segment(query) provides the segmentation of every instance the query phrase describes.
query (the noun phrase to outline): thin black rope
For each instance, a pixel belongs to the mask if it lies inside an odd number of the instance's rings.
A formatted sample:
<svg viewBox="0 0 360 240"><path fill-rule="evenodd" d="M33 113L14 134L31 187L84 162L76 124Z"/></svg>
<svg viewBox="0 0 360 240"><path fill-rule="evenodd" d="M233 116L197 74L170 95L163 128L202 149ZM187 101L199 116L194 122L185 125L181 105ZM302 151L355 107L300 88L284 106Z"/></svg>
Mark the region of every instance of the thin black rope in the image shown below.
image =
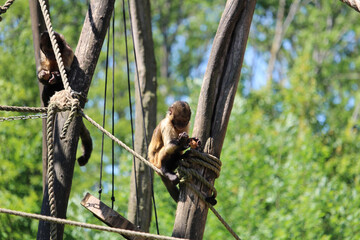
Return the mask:
<svg viewBox="0 0 360 240"><path fill-rule="evenodd" d="M132 23L131 19L133 18L131 16L130 5L128 1L128 9L130 20L131 33L133 46L133 51L136 69L136 76L138 85L138 89L141 107L143 120L143 129L144 129L146 152L148 152L148 141L145 122L144 120L145 118L145 113L142 100L142 93L141 93L139 76L138 67L136 54L135 47L134 36ZM151 191L153 203L155 219L156 223L157 233L159 236L159 226L157 214L156 204L154 192L153 182L153 178L152 173L150 168L147 169L149 169L149 173L151 186Z"/></svg>
<svg viewBox="0 0 360 240"><path fill-rule="evenodd" d="M134 134L133 117L131 95L130 77L129 62L128 51L127 34L126 19L125 8L125 4L124 0L122 0L122 7L124 31L125 46L126 54L127 73L128 91L129 102L130 112L131 134L132 138L132 148L134 151ZM136 180L137 178L137 171L135 165L136 160L135 156L133 156L133 160L135 184L135 192L137 205L136 210L137 214L136 215L136 223L139 228L141 227L139 221L139 217L140 213L139 208L140 203L139 200L138 185Z"/></svg>
<svg viewBox="0 0 360 240"><path fill-rule="evenodd" d="M106 58L105 77L104 98L103 113L103 118L102 127L105 128L105 124L106 108L107 90L108 71L109 50L110 36L110 28L108 28L107 47L106 54ZM103 164L104 146L104 138L105 134L103 132L102 136L101 153L100 171L99 190L98 189L99 196L99 200L101 200L102 188L102 178Z"/></svg>
<svg viewBox="0 0 360 240"><path fill-rule="evenodd" d="M112 52L113 56L112 63L112 107L112 135L114 135L114 125L115 118L114 120L115 110L115 85L115 73L114 75L115 69L115 55L114 38L115 15L115 11L113 11L112 28ZM112 198L111 196L112 204L112 210L114 207L115 198L114 193L115 190L114 185L115 185L114 178L115 173L114 175L115 158L114 153L115 143L116 142L112 141Z"/></svg>

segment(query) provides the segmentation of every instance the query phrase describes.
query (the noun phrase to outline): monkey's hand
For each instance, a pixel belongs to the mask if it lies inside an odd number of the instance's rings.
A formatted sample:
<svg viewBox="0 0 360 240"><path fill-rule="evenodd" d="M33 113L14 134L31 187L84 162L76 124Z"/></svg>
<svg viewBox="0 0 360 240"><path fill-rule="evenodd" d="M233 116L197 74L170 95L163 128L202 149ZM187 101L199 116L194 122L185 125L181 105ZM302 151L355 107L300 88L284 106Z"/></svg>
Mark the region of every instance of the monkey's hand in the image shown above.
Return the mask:
<svg viewBox="0 0 360 240"><path fill-rule="evenodd" d="M57 71L53 71L52 73L51 71L51 76L49 80L48 81L49 84L53 84L57 83L58 79L62 78L60 77L60 73Z"/></svg>
<svg viewBox="0 0 360 240"><path fill-rule="evenodd" d="M190 148L195 149L200 149L201 147L201 142L198 138L192 137L194 138L189 138L189 143L188 143L190 147Z"/></svg>
<svg viewBox="0 0 360 240"><path fill-rule="evenodd" d="M38 73L38 78L41 83L47 85L49 80L51 76L51 75L50 71L46 70L40 70Z"/></svg>
<svg viewBox="0 0 360 240"><path fill-rule="evenodd" d="M187 133L185 132L183 132L179 134L178 139L179 146L180 146L184 149L186 149L188 147L188 143L189 137Z"/></svg>

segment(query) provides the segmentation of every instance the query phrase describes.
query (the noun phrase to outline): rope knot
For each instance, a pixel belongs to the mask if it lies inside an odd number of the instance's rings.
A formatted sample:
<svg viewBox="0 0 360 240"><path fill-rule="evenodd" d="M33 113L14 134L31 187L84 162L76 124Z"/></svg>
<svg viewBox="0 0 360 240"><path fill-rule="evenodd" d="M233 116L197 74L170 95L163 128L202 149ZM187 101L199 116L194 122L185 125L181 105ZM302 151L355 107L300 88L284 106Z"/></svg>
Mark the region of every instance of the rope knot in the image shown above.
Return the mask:
<svg viewBox="0 0 360 240"><path fill-rule="evenodd" d="M62 139L64 139L66 135L69 126L74 117L79 113L77 112L81 109L80 104L80 102L78 98L74 98L75 95L71 92L67 90L61 90L63 91L56 92L50 99L48 111L49 111L48 114L53 114L57 112L66 111L70 110L70 114L69 114L68 118L64 124L60 137Z"/></svg>
<svg viewBox="0 0 360 240"><path fill-rule="evenodd" d="M85 104L87 101L87 99L84 93L80 92L78 92L74 90L71 89L71 96L74 98L78 99L80 102L80 104Z"/></svg>
<svg viewBox="0 0 360 240"><path fill-rule="evenodd" d="M75 100L79 101L78 100L73 98L71 92L66 90L61 90L63 91L56 92L50 99L49 104L49 108L52 108L59 112L64 111L71 110Z"/></svg>
<svg viewBox="0 0 360 240"><path fill-rule="evenodd" d="M215 174L215 178L219 178L221 167L221 161L216 157L206 153L200 152L194 149L190 149L183 155L183 159L181 160L178 168L178 172L181 178L180 182L187 182L195 178L205 185L211 192L211 196L205 196L197 191L198 196L212 205L214 205L218 202L216 200L217 192L215 187L196 170L194 169L194 165L202 166L210 170Z"/></svg>

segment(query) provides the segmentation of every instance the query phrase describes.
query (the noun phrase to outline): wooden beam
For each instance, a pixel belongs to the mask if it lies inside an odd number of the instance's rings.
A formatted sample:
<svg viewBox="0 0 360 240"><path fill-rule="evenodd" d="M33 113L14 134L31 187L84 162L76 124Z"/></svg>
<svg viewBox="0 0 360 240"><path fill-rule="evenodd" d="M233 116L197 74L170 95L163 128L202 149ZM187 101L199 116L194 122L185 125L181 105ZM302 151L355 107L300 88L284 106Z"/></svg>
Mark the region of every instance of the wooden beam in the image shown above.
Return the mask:
<svg viewBox="0 0 360 240"><path fill-rule="evenodd" d="M88 192L82 201L81 200L81 205L94 214L96 217L107 225L111 227L124 229L136 231L140 231L140 229L138 228L132 223L108 206L95 197L89 193ZM122 235L127 239L132 240L139 240L146 239L146 238Z"/></svg>
<svg viewBox="0 0 360 240"><path fill-rule="evenodd" d="M147 147L151 138L150 137L156 126L156 118L157 104L156 87L157 89L156 72L156 65L153 40L151 26L151 13L150 0L130 0L131 24L134 41L134 49L136 53L138 77L136 74L135 81L135 135L134 150L145 158L147 158ZM152 213L152 208L153 172L145 163L135 158L131 174L130 193L128 205L128 211L127 215L128 219L140 227L142 231L149 232Z"/></svg>
<svg viewBox="0 0 360 240"><path fill-rule="evenodd" d="M254 11L256 0L228 0L225 7L213 44L200 95L194 125L193 136L199 138L202 143L205 143L204 152L220 157L221 152L232 107L237 88L251 22ZM172 237L188 238L194 240L201 240L203 237L208 210L208 208L193 191L182 184L180 186L180 193ZM215 180L215 175L201 166L193 167L213 185ZM193 180L193 187L204 194L204 196L208 196L212 193L208 188L199 181Z"/></svg>

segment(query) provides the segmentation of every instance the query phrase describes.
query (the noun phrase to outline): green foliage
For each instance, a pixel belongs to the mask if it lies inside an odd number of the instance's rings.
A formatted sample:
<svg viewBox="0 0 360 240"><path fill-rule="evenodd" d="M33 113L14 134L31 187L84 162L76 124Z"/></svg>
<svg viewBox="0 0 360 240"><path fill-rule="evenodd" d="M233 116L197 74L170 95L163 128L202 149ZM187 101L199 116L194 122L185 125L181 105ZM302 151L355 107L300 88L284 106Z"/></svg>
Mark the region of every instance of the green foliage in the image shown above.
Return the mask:
<svg viewBox="0 0 360 240"><path fill-rule="evenodd" d="M256 60L250 63L245 59L242 76L229 124L221 157L223 164L221 175L215 185L219 192L218 203L215 207L240 236L247 239L360 239L359 224L360 165L358 158L360 144L358 108L360 99L358 77L360 29L356 12L337 1L317 0L301 6L285 35L278 55L273 84L269 87L253 89L254 81L263 81L265 73L260 71L267 63L275 29L278 1L258 1L251 29L248 48L256 53ZM153 32L158 69L158 120L165 115L168 104L177 99L187 99L193 110L192 121L195 116L198 97L211 43L217 27L224 3L219 1L195 1L183 3L163 0L152 2ZM0 207L36 213L40 212L42 199L41 120L0 122ZM16 105L39 106L39 99L28 7L28 2L15 3L3 17L0 28L0 86L3 90L0 99L0 105ZM67 214L69 219L90 223L102 224L79 204L87 191L96 196L99 189L99 178L102 134L94 127L86 123L93 137L94 149L90 162L83 168L76 166ZM118 13L122 2L116 2L115 39L115 135L131 146L130 113L128 100L124 32L122 19ZM86 1L51 1L51 15L55 30L62 33L74 48L81 30L86 9ZM126 217L132 161L132 156L115 145L115 210ZM169 196L159 177L154 176L154 186L160 234L171 236L177 206ZM106 48L105 41L89 93L89 100L84 111L98 122L102 122ZM37 231L37 221L0 214L0 239L35 239ZM111 207L111 141L105 137L102 201ZM65 239L114 239L120 235L71 227L65 227ZM230 235L210 211L203 239L232 239ZM111 80L107 86L106 129L111 129ZM134 58L130 53L131 70L131 90L134 84ZM162 74L167 49L169 62L167 77ZM156 222L152 220L150 232L156 233ZM285 16L289 11L292 1L286 1ZM0 116L13 116L21 114L0 112ZM129 53L133 52L129 37ZM111 79L112 69L107 73Z"/></svg>

